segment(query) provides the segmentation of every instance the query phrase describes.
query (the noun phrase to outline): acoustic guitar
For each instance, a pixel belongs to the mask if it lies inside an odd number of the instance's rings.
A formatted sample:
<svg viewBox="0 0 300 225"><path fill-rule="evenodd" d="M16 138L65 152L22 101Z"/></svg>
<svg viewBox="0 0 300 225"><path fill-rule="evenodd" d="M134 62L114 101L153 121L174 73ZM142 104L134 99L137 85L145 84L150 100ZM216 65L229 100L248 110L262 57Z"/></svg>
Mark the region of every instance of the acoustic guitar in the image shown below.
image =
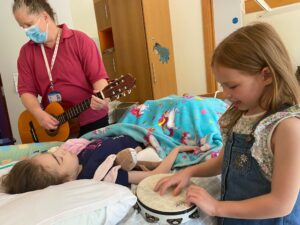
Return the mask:
<svg viewBox="0 0 300 225"><path fill-rule="evenodd" d="M50 103L45 109L45 111L55 117L59 122L58 128L54 130L46 130L40 126L38 122L32 114L27 110L21 113L18 122L18 127L20 136L23 143L41 142L56 141L64 141L72 137L77 137L79 129L79 125L77 117L80 113L86 110L90 107L91 98L89 98L76 105L71 107L67 104L55 102ZM110 98L112 100L117 99L122 96L127 96L135 86L135 78L130 75L131 74L127 74L121 76L121 77L112 81L101 91L95 94L98 97L102 99L106 98Z"/></svg>

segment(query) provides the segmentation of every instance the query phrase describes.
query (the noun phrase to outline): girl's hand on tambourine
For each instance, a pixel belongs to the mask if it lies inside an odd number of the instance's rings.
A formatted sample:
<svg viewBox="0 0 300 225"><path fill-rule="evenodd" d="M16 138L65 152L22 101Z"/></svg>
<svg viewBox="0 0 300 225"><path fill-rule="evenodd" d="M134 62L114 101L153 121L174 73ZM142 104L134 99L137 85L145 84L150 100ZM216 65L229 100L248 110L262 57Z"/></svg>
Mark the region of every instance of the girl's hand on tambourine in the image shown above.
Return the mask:
<svg viewBox="0 0 300 225"><path fill-rule="evenodd" d="M217 216L217 208L219 201L218 201L214 198L204 189L203 188L196 185L190 185L187 191L186 198L187 203L189 204L193 203L194 204L207 214L211 216Z"/></svg>
<svg viewBox="0 0 300 225"><path fill-rule="evenodd" d="M169 187L174 187L174 189L172 192L174 196L178 195L181 191L184 188L188 185L190 180L190 176L184 170L177 173L173 175L160 179L154 188L154 192L155 191L160 193L160 195L164 195Z"/></svg>

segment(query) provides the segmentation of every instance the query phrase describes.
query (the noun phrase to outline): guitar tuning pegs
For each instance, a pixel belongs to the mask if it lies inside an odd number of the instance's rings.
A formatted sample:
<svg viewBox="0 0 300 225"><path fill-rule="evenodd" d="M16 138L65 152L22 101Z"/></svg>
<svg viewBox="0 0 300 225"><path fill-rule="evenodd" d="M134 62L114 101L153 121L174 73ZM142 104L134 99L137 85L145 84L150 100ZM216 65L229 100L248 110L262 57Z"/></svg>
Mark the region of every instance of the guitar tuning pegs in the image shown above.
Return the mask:
<svg viewBox="0 0 300 225"><path fill-rule="evenodd" d="M127 93L130 94L131 92L131 90L128 90Z"/></svg>
<svg viewBox="0 0 300 225"><path fill-rule="evenodd" d="M118 95L116 95L116 99L119 99L121 97Z"/></svg>
<svg viewBox="0 0 300 225"><path fill-rule="evenodd" d="M122 96L125 97L126 95L125 91L124 93L123 91Z"/></svg>

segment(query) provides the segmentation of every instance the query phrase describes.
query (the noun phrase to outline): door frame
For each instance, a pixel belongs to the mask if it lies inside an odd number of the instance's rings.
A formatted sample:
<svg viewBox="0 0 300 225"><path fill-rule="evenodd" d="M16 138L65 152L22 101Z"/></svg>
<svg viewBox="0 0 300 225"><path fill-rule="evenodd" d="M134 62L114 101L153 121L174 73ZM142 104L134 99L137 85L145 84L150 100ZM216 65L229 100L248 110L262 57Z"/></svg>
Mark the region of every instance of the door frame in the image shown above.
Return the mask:
<svg viewBox="0 0 300 225"><path fill-rule="evenodd" d="M207 93L215 92L218 90L217 83L213 75L211 65L211 61L215 47L215 37L214 26L213 5L213 0L200 0L202 3L202 15L204 42L204 51L206 78Z"/></svg>

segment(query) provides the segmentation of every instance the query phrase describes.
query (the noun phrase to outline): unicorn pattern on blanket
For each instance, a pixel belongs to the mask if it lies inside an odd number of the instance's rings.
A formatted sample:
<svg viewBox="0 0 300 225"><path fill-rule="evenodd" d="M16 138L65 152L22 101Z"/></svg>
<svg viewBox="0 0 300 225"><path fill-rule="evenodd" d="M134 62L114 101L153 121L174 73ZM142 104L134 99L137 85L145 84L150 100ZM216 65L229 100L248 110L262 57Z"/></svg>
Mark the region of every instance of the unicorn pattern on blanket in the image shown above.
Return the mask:
<svg viewBox="0 0 300 225"><path fill-rule="evenodd" d="M164 132L167 130L169 131L169 133L168 135L172 137L174 134L174 129L176 129L175 122L175 117L177 111L179 111L175 108L172 109L164 112L158 122L159 126L161 126Z"/></svg>
<svg viewBox="0 0 300 225"><path fill-rule="evenodd" d="M130 110L131 114L135 115L137 118L144 114L144 111L148 109L148 106L144 104L139 105L134 107Z"/></svg>
<svg viewBox="0 0 300 225"><path fill-rule="evenodd" d="M197 141L196 137L193 139L191 139L191 135L190 133L185 131L186 132L183 132L180 139L180 143L184 144L185 145L191 145L189 146L197 145Z"/></svg>

